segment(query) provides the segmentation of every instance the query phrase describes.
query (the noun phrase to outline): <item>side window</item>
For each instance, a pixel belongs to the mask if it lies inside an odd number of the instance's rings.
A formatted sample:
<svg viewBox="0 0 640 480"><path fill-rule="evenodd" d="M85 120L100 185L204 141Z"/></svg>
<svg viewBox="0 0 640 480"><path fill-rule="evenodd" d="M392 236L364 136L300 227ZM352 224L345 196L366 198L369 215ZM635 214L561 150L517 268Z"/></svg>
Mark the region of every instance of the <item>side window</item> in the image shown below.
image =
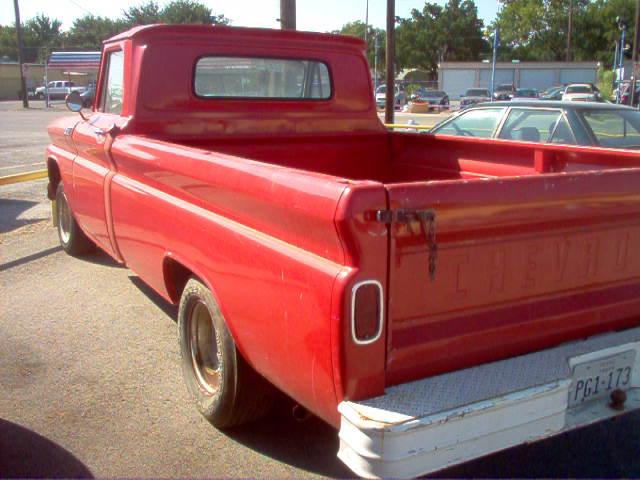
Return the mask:
<svg viewBox="0 0 640 480"><path fill-rule="evenodd" d="M553 134L551 141L551 143L558 144L575 145L576 143L573 133L568 123L564 117L561 117Z"/></svg>
<svg viewBox="0 0 640 480"><path fill-rule="evenodd" d="M460 115L453 120L439 128L435 129L433 133L440 134L486 138L491 138L504 113L505 108L480 108L482 109L471 110Z"/></svg>
<svg viewBox="0 0 640 480"><path fill-rule="evenodd" d="M499 138L532 142L549 142L555 126L561 115L561 111L533 109L512 109L500 133Z"/></svg>
<svg viewBox="0 0 640 480"><path fill-rule="evenodd" d="M123 93L124 65L124 55L122 51L114 51L109 54L106 65L107 71L104 87L102 91L102 96L100 104L103 112L119 115L122 111Z"/></svg>
<svg viewBox="0 0 640 480"><path fill-rule="evenodd" d="M62 88L63 86L63 82L58 81L58 82L55 83L55 87L58 88Z"/></svg>

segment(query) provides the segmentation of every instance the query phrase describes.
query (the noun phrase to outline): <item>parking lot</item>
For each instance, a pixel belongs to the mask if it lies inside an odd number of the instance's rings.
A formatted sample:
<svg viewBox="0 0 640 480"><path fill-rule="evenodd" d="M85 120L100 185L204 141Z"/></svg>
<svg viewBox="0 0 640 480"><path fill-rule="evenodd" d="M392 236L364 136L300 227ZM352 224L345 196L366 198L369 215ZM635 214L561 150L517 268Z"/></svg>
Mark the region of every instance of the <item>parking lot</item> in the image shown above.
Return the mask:
<svg viewBox="0 0 640 480"><path fill-rule="evenodd" d="M337 432L315 417L300 423L290 415L292 403L283 397L273 415L261 422L224 433L217 430L200 417L189 401L181 379L174 307L164 302L132 273L98 252L80 260L62 253L50 216L50 207L45 195L46 179L0 187L0 399L0 477L271 477L352 476L335 456L338 448ZM640 477L640 413L599 424L540 443L513 449L433 475L437 477ZM33 102L33 108L25 112L17 102L0 102L0 176L43 168L43 154L47 139L45 125L57 115L71 115L60 105L46 111L42 102ZM420 125L433 125L447 116L397 114L397 124L413 119Z"/></svg>

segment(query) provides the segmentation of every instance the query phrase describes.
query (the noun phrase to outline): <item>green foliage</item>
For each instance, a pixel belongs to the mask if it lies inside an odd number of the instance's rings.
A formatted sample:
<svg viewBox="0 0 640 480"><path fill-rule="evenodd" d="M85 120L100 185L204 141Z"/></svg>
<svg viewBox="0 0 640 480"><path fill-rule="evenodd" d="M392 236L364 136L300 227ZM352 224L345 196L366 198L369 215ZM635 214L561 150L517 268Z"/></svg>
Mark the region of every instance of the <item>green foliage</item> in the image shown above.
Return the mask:
<svg viewBox="0 0 640 480"><path fill-rule="evenodd" d="M499 27L501 41L499 60L561 61L567 59L567 45L569 0L502 0L503 7L491 27L492 32ZM608 65L612 64L616 41L620 39L620 31L616 22L617 15L627 19L627 44L632 43L635 0L573 0L573 24L571 60L595 60L603 62Z"/></svg>
<svg viewBox="0 0 640 480"><path fill-rule="evenodd" d="M41 14L23 23L24 61L29 63L36 62L43 62L47 53L54 49L100 50L103 41L133 26L160 23L228 24L230 20L222 15L215 15L207 5L196 0L173 0L161 9L156 1L149 0L139 5L130 7L123 12L121 18L113 19L88 14L75 20L68 32L61 32L61 22ZM14 25L0 26L0 58L5 57L11 60L17 60L17 49L16 30Z"/></svg>
<svg viewBox="0 0 640 480"><path fill-rule="evenodd" d="M162 22L172 24L228 24L229 20L224 17L224 15L213 16L211 9L204 4L194 0L174 0L161 10L160 17Z"/></svg>
<svg viewBox="0 0 640 480"><path fill-rule="evenodd" d="M112 20L106 17L94 16L89 14L75 20L67 36L67 46L83 50L100 50L102 45L102 41L126 30L127 26L123 20Z"/></svg>
<svg viewBox="0 0 640 480"><path fill-rule="evenodd" d="M614 71L605 69L601 66L598 71L598 87L604 99L609 99L613 93L613 87Z"/></svg>
<svg viewBox="0 0 640 480"><path fill-rule="evenodd" d="M433 79L437 74L437 64L442 61L468 61L479 60L482 52L487 51L489 47L483 36L483 22L478 18L476 5L473 0L449 0L443 7L435 3L425 3L423 10L413 9L410 18L401 19L396 31L397 57L397 68L420 68L430 73Z"/></svg>
<svg viewBox="0 0 640 480"><path fill-rule="evenodd" d="M132 26L154 24L161 22L160 8L156 1L147 1L149 2L136 6L132 6L123 11L124 20L127 24Z"/></svg>

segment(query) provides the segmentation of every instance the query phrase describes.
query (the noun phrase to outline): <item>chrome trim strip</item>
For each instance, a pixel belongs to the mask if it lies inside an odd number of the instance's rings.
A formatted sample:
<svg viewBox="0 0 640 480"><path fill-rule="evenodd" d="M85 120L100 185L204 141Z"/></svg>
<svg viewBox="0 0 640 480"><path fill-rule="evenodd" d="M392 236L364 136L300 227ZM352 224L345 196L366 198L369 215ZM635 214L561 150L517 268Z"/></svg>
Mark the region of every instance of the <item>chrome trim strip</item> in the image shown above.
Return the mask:
<svg viewBox="0 0 640 480"><path fill-rule="evenodd" d="M382 286L380 282L375 280L366 280L357 283L352 287L351 304L351 332L353 341L358 345L367 345L376 342L381 336L383 330L384 320L384 295ZM360 340L356 337L355 318L355 302L356 294L359 288L366 285L371 285L369 284L377 286L379 293L379 322L378 329L375 336L373 338L365 340Z"/></svg>

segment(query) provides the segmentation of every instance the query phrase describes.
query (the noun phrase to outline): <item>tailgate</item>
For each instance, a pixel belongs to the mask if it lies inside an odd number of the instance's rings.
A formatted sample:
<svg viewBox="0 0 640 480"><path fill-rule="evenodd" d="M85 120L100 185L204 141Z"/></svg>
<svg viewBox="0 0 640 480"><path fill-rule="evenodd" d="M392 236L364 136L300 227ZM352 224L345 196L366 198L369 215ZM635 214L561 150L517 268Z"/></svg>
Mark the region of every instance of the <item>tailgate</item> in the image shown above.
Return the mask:
<svg viewBox="0 0 640 480"><path fill-rule="evenodd" d="M396 184L387 186L391 211L391 232L387 351L387 385L394 384L525 353L605 331L626 328L640 323L640 169L618 170L483 180Z"/></svg>

